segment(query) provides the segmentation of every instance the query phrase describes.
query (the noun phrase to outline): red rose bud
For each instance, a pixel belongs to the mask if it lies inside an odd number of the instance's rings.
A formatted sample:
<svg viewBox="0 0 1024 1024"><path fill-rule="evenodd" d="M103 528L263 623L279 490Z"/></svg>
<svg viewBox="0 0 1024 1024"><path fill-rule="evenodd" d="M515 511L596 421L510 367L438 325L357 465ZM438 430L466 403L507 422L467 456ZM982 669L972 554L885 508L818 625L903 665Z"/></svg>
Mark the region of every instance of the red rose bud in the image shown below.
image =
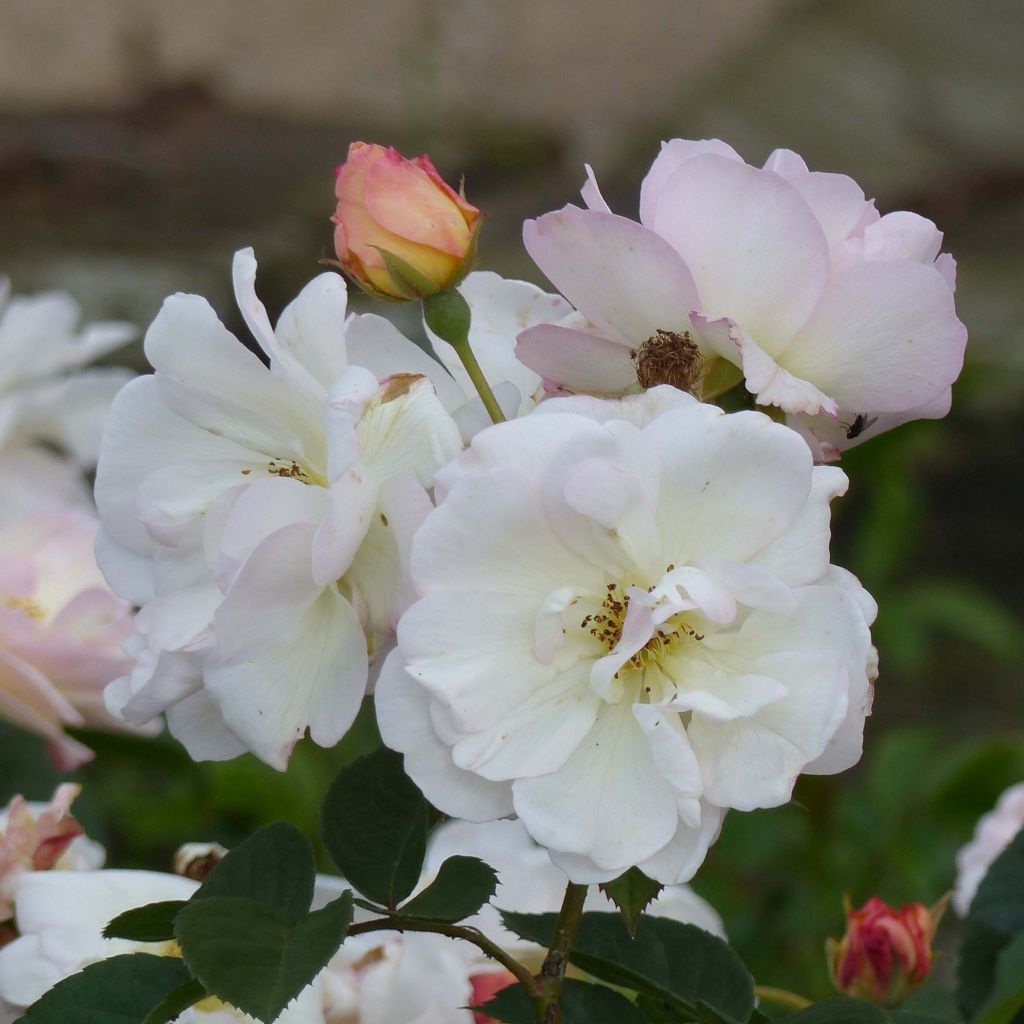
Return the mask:
<svg viewBox="0 0 1024 1024"><path fill-rule="evenodd" d="M390 299L419 299L453 286L464 276L473 253L481 212L443 181L427 155L408 161L393 148L354 142L350 147L347 161L338 169L335 190L338 202L334 216L336 253L342 269L363 289L379 297Z"/></svg>
<svg viewBox="0 0 1024 1024"><path fill-rule="evenodd" d="M877 897L872 897L863 907L854 910L847 907L847 930L841 941L828 939L826 949L832 979L838 990L849 996L861 997L886 1006L898 1005L927 978L933 962L932 941L948 900L944 899L930 909L918 902L894 910Z"/></svg>

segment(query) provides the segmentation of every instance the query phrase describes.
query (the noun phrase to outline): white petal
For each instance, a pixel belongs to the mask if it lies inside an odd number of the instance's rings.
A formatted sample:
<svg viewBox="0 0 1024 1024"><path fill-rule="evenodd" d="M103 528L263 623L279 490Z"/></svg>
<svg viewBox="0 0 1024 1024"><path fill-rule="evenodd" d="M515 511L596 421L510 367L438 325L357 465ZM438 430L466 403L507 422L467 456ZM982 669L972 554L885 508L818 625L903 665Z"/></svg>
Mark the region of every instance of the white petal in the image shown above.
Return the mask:
<svg viewBox="0 0 1024 1024"><path fill-rule="evenodd" d="M558 771L537 778L516 780L512 785L515 810L535 839L549 849L586 855L600 868L622 870L652 855L672 838L679 818L675 795L655 762L644 733L633 716L631 704L625 703L616 706L604 705L590 733Z"/></svg>
<svg viewBox="0 0 1024 1024"><path fill-rule="evenodd" d="M427 691L406 674L400 653L396 649L385 660L376 684L374 700L381 735L387 745L405 755L405 770L432 804L447 814L473 821L483 821L506 816L512 812L511 787L506 783L489 782L474 773L455 767L450 748L439 739L431 723Z"/></svg>
<svg viewBox="0 0 1024 1024"><path fill-rule="evenodd" d="M725 815L725 810L704 802L702 806L700 828L694 829L680 821L677 830L668 844L638 866L650 877L667 885L685 882L693 877L703 862L710 847L717 840Z"/></svg>

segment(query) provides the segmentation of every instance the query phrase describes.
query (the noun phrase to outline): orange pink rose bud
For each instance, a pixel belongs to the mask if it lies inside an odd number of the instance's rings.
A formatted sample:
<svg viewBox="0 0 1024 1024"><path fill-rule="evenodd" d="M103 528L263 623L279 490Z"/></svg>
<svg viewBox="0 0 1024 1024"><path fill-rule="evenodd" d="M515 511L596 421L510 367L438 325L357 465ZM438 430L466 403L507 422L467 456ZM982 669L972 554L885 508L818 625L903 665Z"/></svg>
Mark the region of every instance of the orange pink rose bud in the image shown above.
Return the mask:
<svg viewBox="0 0 1024 1024"><path fill-rule="evenodd" d="M466 274L474 248L481 212L442 179L426 154L407 161L394 149L355 141L350 147L347 160L337 170L335 193L338 201L333 219L335 248L341 268L363 289L381 298L402 300L419 299L453 286Z"/></svg>
<svg viewBox="0 0 1024 1024"><path fill-rule="evenodd" d="M847 908L847 930L842 940L828 939L826 948L832 979L838 990L849 996L864 998L885 1006L897 1005L925 980L931 969L933 960L932 941L948 901L946 897L930 909L919 903L905 905L896 910L877 897L872 897L859 909Z"/></svg>

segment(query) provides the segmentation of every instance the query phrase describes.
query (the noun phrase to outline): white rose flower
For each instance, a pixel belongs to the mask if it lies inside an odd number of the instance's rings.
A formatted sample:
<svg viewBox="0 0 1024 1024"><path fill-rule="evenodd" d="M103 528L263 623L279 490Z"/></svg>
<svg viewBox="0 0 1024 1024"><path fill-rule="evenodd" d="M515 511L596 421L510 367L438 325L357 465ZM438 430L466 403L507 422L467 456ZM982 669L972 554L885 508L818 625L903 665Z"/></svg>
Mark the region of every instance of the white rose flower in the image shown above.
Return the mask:
<svg viewBox="0 0 1024 1024"><path fill-rule="evenodd" d="M338 274L321 274L285 310L274 330L255 292L256 263L250 249L235 254L235 288L240 308L270 367L228 333L204 299L187 295L171 296L147 333L145 347L156 374L132 381L115 400L104 436L95 491L105 531L97 547L101 565L116 590L143 606L129 651L138 659L137 670L108 689L108 706L133 724L167 711L170 729L196 758L227 758L249 749L268 763L283 769L295 742L309 729L314 742L331 747L348 730L367 687L369 661L387 645L408 590L401 557L412 531L430 506L426 491L436 470L462 448L457 428L421 369L429 365L440 382L445 372L379 316L346 317L346 287ZM403 351L405 371L380 373L349 361L393 363Z"/></svg>
<svg viewBox="0 0 1024 1024"><path fill-rule="evenodd" d="M130 341L138 333L131 325L113 322L92 324L79 331L80 306L66 293L53 292L30 296L11 296L8 280L0 278L0 351L5 355L0 370L0 450L20 452L41 442L54 444L68 452L81 466L95 465L102 422L113 396L131 375L128 371L111 368L87 368L87 364Z"/></svg>
<svg viewBox="0 0 1024 1024"><path fill-rule="evenodd" d="M864 717L869 711L872 602L853 577L829 565L829 500L846 490L846 476L833 467L815 467L800 436L758 413L725 414L669 387L618 401L564 399L547 402L532 416L486 429L438 478L439 503L415 537L410 570L420 596L399 624L399 650L388 657L376 690L378 714L385 742L406 754L406 768L434 804L448 813L481 821L514 812L575 882L608 880L634 864L664 883L691 878L717 834L725 808L746 810L785 803L799 773L841 771L859 758Z"/></svg>
<svg viewBox="0 0 1024 1024"><path fill-rule="evenodd" d="M111 919L130 909L165 900L188 900L199 885L192 880L159 872L124 870L70 872L35 872L20 877L16 890L16 919L20 936L0 950L0 1021L3 1021L4 1003L14 1013L31 1005L56 984L94 962L120 954L138 952L178 955L172 943L146 943L104 938L101 931ZM211 997L177 1017L178 1024L256 1024L254 1019ZM324 1024L319 986L315 983L307 987L277 1019L277 1024Z"/></svg>
<svg viewBox="0 0 1024 1024"><path fill-rule="evenodd" d="M952 903L959 917L966 917L978 888L992 864L1008 846L1024 825L1024 781L1009 788L1001 794L994 809L979 820L972 840L961 849L956 857L957 873Z"/></svg>

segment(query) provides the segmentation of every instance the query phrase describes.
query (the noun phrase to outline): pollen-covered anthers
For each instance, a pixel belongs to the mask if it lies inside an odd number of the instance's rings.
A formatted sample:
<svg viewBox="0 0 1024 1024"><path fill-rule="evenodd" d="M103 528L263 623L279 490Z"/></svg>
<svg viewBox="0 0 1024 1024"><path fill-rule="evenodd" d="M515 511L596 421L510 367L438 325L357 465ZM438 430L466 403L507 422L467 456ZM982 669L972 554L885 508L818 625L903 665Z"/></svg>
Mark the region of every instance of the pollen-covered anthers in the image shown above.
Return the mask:
<svg viewBox="0 0 1024 1024"><path fill-rule="evenodd" d="M620 641L630 599L628 592L615 582L606 585L607 594L602 602L602 611L584 616L580 626L596 639L611 653ZM658 628L646 645L626 662L626 667L640 669L659 658L684 638L700 641L705 638L684 621L674 623L670 621Z"/></svg>
<svg viewBox="0 0 1024 1024"><path fill-rule="evenodd" d="M646 389L662 384L667 384L699 397L699 388L703 370L703 358L689 331L681 333L659 328L656 333L630 352L639 383Z"/></svg>
<svg viewBox="0 0 1024 1024"><path fill-rule="evenodd" d="M291 478L306 484L311 484L314 482L303 467L293 460L275 460L270 461L268 465L268 473L275 476Z"/></svg>
<svg viewBox="0 0 1024 1024"><path fill-rule="evenodd" d="M11 597L0 600L2 605L27 614L30 618L40 621L46 618L46 612L38 603L28 598L14 597Z"/></svg>

